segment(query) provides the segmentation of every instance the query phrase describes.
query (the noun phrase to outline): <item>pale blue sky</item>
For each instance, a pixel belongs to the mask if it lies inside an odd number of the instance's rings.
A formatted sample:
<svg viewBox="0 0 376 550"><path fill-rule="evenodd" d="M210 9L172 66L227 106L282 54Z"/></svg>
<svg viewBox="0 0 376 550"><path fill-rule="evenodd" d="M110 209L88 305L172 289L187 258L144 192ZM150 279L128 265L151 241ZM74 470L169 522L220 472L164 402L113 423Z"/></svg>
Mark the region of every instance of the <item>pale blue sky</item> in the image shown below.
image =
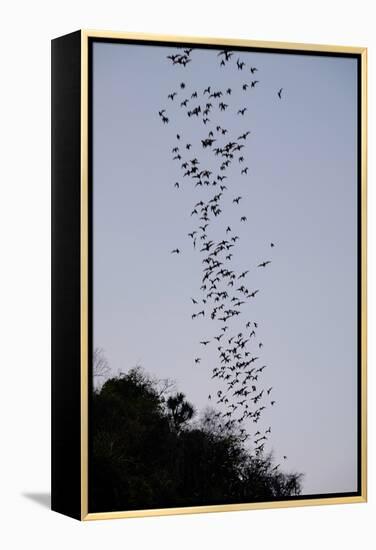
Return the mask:
<svg viewBox="0 0 376 550"><path fill-rule="evenodd" d="M250 269L250 288L262 289L245 314L259 323L258 337L263 341L262 360L268 367L263 378L264 386L272 385L276 406L266 409L262 424L273 428L268 450L273 449L278 463L285 454L284 469L305 472L304 494L356 491L356 386L357 372L356 255L356 190L357 68L355 59L251 52L238 54L249 65L257 66L259 85L245 93L240 88L231 95L231 108L223 114L220 123L237 133L252 129L244 152L250 171L247 177L232 177L233 193L244 196L240 213L247 215L248 223L239 225L239 210L229 204L220 224L239 226L235 268ZM175 116L167 93L177 89L179 102L196 89L202 90L208 85L223 89L241 80L238 70L221 70L215 50L199 50L192 52L192 62L185 69L173 67L165 58L174 48L102 43L94 44L93 112L94 266L94 346L103 348L115 374L139 364L152 376L176 379L177 387L202 411L208 404L207 395L218 388L210 377L216 356L213 351L200 349L198 341L214 335L211 321L191 322L191 296L197 296L201 272L200 256L193 252L187 234L192 228L191 207L201 196L186 183L176 191L172 183L182 181L178 164L171 161L171 149L175 142L176 127L181 129L183 142L197 142L197 126L177 108ZM167 108L171 123L163 127L157 110ZM259 270L254 266L273 255L271 269ZM246 117L235 117L233 112L247 103ZM176 246L183 251L179 258L169 253ZM194 367L193 359L202 356L200 368ZM281 86L285 91L281 102L276 95ZM179 82L184 81L188 89L179 91ZM269 242L277 243L271 252Z"/></svg>

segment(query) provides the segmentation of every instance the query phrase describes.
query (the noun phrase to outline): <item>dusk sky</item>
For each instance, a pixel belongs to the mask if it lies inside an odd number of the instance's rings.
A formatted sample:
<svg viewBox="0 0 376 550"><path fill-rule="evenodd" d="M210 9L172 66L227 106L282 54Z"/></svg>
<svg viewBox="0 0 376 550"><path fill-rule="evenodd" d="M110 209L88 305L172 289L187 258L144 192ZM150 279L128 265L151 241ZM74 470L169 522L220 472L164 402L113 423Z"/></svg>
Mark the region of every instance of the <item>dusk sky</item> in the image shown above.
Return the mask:
<svg viewBox="0 0 376 550"><path fill-rule="evenodd" d="M220 68L216 50L197 49L191 53L192 61L185 68L173 66L165 57L177 49L172 47L100 43L94 44L93 101L93 244L93 301L94 347L103 348L114 375L139 365L158 379L170 378L201 413L209 404L208 395L217 391L218 383L210 377L217 358L214 348L202 349L199 341L216 335L211 319L192 321L192 297L198 297L202 270L201 258L187 236L194 226L190 211L205 191L193 188L189 178L182 178L180 163L172 160L171 150L179 130L182 145L194 143L189 157L203 158L200 140L211 129L186 116L179 103L196 90L233 88L226 112L213 116L212 127L218 122L236 136L251 129L243 152L249 173L231 172L232 195L242 195L241 206L235 206L230 199L218 223L218 232L229 224L239 235L234 263L237 270L249 270L247 283L250 289L261 289L256 298L244 307L244 319L258 322L257 342L262 341L263 387L272 386L275 405L264 410L261 426L273 428L266 450L272 452L285 471L304 472L303 494L348 492L357 490L357 340L357 244L356 240L357 122L357 70L356 59L309 55L237 52L229 66ZM255 75L236 69L237 57L259 69ZM165 107L170 123L163 125L157 111ZM259 80L255 87L243 92L241 83ZM263 270L256 266L267 259L273 262ZM247 104L246 116L237 116L237 110ZM166 97L173 91L179 92L173 102ZM247 216L247 223L239 223L240 214ZM195 357L203 358L199 366L194 364ZM283 87L282 100L276 94ZM256 431L250 421L246 428ZM177 247L181 254L170 254Z"/></svg>

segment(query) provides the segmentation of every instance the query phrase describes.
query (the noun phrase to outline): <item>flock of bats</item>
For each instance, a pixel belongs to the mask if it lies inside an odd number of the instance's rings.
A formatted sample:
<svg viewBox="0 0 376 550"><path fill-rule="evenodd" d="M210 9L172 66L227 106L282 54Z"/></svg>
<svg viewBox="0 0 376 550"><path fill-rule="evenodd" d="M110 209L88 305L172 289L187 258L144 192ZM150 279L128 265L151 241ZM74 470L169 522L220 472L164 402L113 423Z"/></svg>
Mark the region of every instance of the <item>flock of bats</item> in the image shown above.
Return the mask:
<svg viewBox="0 0 376 550"><path fill-rule="evenodd" d="M249 268L239 272L233 267L232 262L240 236L232 222L219 236L213 231L214 221L224 213L225 201L240 212L237 216L239 225L247 222L247 216L242 212L243 194L233 193L231 179L234 173L247 179L249 170L246 161L245 152L251 131L248 127L232 136L231 128L224 127L222 113L227 111L246 125L248 106L252 92L261 82L255 78L258 68L247 64L241 57L241 53L225 49L219 52L213 50L213 56L221 68L229 70L231 86L217 89L212 83L200 89L193 89L181 78L175 89L170 92L166 99L167 105L157 112L164 126L170 123L173 115L178 110L197 123L197 138L193 144L184 138L184 132L180 130L171 149L172 160L179 165L180 177L173 184L174 188L181 191L186 183L197 189L198 199L192 206L190 214L194 226L187 236L192 246L201 256L202 274L200 284L200 296L191 297L193 309L191 316L193 321L203 318L212 320L216 335L200 340L199 346L201 350L214 345L218 362L212 370L212 378L219 383L218 389L207 398L222 409L214 414L222 420L226 428L237 428L243 441L251 439L256 456L261 454L271 433L271 427L264 429L258 424L264 410L276 403L273 394L273 387L262 387L262 374L267 367L260 358L263 344L258 337L257 331L259 324L255 319L243 318L260 291L250 286L251 273ZM177 48L177 52L167 56L167 60L184 74L184 70L192 60L194 48ZM259 270L270 269L275 244L271 242L266 245L268 252L267 258L255 263L254 268ZM255 432L250 436L244 427L244 420L251 420L255 425ZM198 367L202 360L200 351L192 362ZM283 87L276 91L277 101L283 99ZM183 252L177 246L170 253L178 256ZM239 92L243 98L241 105L232 98L239 97ZM239 321L243 328L239 331Z"/></svg>

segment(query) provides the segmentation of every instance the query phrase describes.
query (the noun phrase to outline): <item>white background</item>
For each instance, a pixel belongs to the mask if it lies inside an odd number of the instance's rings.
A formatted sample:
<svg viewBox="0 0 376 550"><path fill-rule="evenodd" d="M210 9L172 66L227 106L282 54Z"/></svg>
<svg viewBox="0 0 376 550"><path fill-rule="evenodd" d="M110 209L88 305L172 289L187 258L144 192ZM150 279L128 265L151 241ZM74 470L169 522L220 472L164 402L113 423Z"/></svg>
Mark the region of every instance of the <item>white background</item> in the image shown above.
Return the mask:
<svg viewBox="0 0 376 550"><path fill-rule="evenodd" d="M109 547L199 549L209 545L214 548L273 548L284 549L375 548L374 516L376 512L374 462L375 403L373 366L375 353L372 337L375 330L374 304L375 300L374 287L369 288L369 395L369 503L365 504L303 508L87 523L80 523L49 511L46 504L50 477L50 92L50 39L82 27L129 31L368 46L369 50L369 219L369 281L375 278L374 238L375 233L374 148L374 59L375 35L371 0L357 2L318 0L314 2L270 0L266 2L188 0L184 2L162 0L133 2L105 0L50 2L36 0L10 3L2 7L0 113L1 151L0 206L1 263L0 274L2 392L0 399L1 439L0 497L1 517L0 539L6 548L76 548L85 545L89 548Z"/></svg>

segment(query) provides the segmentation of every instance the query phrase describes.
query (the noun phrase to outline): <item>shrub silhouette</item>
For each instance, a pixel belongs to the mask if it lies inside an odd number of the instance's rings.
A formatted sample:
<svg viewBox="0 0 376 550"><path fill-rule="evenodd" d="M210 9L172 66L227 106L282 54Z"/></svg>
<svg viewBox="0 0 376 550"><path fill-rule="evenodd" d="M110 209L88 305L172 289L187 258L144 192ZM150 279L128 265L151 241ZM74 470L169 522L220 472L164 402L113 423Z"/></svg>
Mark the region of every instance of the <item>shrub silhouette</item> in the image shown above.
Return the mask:
<svg viewBox="0 0 376 550"><path fill-rule="evenodd" d="M107 380L100 389L94 390L91 403L89 485L89 508L92 512L235 503L279 499L299 495L301 488L301 474L287 474L280 471L273 463L271 455L255 457L245 447L239 434L234 430L225 429L214 410L207 410L201 421L193 422L195 411L182 392L167 398L158 388L158 383L152 380L139 368L134 368L125 375Z"/></svg>

